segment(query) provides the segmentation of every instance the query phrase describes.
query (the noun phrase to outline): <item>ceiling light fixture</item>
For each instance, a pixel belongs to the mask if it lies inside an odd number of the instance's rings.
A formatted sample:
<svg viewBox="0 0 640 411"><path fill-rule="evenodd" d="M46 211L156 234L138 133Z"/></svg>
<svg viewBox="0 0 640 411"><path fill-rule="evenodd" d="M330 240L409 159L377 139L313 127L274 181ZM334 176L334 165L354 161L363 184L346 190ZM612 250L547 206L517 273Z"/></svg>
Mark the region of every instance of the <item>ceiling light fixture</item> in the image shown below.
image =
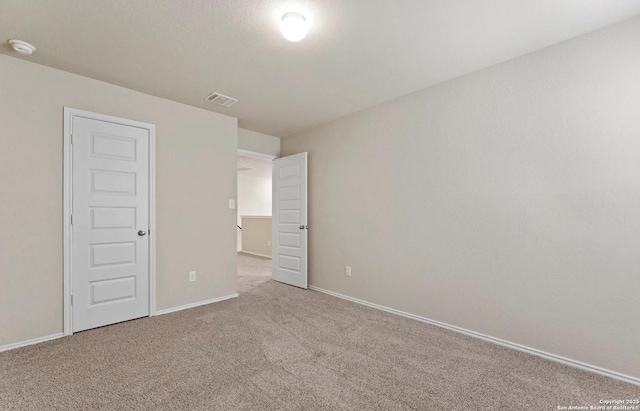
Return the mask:
<svg viewBox="0 0 640 411"><path fill-rule="evenodd" d="M280 30L283 36L288 40L292 42L297 42L305 38L308 32L308 28L307 23L305 18L302 14L295 12L290 12L283 15L281 19L280 26Z"/></svg>
<svg viewBox="0 0 640 411"><path fill-rule="evenodd" d="M8 41L9 43L15 51L21 54L26 55L30 55L37 49L32 45L24 41L15 39L12 39Z"/></svg>

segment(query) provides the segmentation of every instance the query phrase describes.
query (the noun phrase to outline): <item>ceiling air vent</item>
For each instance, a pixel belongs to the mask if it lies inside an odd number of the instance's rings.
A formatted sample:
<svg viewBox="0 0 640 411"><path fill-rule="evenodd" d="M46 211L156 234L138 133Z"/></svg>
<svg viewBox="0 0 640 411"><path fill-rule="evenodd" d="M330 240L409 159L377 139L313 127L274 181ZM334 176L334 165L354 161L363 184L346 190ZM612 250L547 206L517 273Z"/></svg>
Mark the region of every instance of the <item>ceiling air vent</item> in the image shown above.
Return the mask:
<svg viewBox="0 0 640 411"><path fill-rule="evenodd" d="M229 107L237 102L238 102L238 100L228 96L226 96L216 92L211 93L211 94L204 98L205 101L213 103L220 105L224 107Z"/></svg>
<svg viewBox="0 0 640 411"><path fill-rule="evenodd" d="M238 172L244 172L252 170L256 169L255 168L243 166L240 166L237 168Z"/></svg>

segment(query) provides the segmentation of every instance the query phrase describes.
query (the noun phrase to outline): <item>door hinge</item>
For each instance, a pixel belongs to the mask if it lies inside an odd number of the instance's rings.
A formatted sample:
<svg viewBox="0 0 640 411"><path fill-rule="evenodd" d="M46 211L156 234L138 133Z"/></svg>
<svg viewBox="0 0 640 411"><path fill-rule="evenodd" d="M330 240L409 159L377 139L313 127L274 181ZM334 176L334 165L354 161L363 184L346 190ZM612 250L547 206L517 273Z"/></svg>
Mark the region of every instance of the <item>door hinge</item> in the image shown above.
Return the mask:
<svg viewBox="0 0 640 411"><path fill-rule="evenodd" d="M73 307L73 295L71 295L71 304Z"/></svg>
<svg viewBox="0 0 640 411"><path fill-rule="evenodd" d="M70 224L73 225L73 214L71 214L70 217Z"/></svg>
<svg viewBox="0 0 640 411"><path fill-rule="evenodd" d="M70 140L70 144L73 145L73 133L71 133Z"/></svg>

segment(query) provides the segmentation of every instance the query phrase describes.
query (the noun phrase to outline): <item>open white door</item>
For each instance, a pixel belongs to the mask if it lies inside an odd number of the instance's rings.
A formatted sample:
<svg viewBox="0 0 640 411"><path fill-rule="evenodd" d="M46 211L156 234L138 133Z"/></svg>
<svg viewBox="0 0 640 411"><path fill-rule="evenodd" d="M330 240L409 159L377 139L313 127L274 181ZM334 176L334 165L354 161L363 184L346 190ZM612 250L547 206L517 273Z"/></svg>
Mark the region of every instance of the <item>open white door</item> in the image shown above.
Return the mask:
<svg viewBox="0 0 640 411"><path fill-rule="evenodd" d="M308 285L307 274L307 235L308 231L307 212L307 153L306 152L276 159L273 163L273 178L272 185L273 189L272 232L272 270L274 280L306 289Z"/></svg>

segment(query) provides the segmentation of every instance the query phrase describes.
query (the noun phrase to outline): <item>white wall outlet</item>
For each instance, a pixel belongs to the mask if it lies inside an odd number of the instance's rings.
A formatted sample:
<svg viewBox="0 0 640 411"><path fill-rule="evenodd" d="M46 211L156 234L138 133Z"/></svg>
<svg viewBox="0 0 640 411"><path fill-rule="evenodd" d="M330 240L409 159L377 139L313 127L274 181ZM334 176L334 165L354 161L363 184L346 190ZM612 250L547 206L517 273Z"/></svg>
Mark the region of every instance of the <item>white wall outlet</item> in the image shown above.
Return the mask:
<svg viewBox="0 0 640 411"><path fill-rule="evenodd" d="M351 266L345 266L345 276L350 277L351 277Z"/></svg>
<svg viewBox="0 0 640 411"><path fill-rule="evenodd" d="M271 240L268 240L268 246L271 246Z"/></svg>
<svg viewBox="0 0 640 411"><path fill-rule="evenodd" d="M189 282L195 282L197 278L197 274L196 271L190 271L189 274Z"/></svg>
<svg viewBox="0 0 640 411"><path fill-rule="evenodd" d="M229 209L235 209L235 200L233 199L229 199L228 205Z"/></svg>

